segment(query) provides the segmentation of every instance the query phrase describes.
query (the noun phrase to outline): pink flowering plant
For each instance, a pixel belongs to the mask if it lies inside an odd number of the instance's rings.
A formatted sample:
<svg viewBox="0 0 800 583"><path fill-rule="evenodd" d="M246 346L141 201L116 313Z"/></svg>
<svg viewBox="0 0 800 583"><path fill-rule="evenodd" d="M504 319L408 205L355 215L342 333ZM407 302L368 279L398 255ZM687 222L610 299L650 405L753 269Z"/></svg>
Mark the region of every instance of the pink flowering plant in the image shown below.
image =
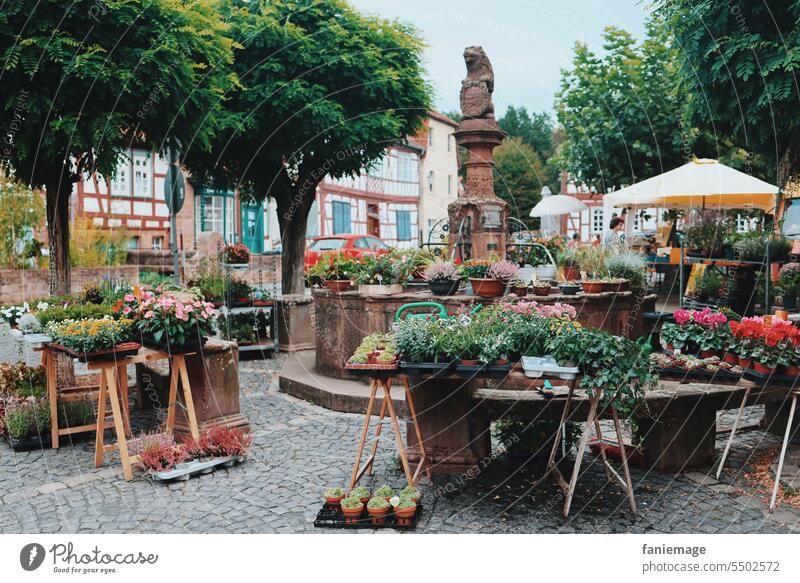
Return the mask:
<svg viewBox="0 0 800 583"><path fill-rule="evenodd" d="M673 349L692 352L712 350L719 351L727 350L731 344L732 336L727 316L723 313L713 311L707 307L702 310L689 310L679 309L674 312L675 323L668 323L663 326L660 334L662 343L672 345Z"/></svg>
<svg viewBox="0 0 800 583"><path fill-rule="evenodd" d="M151 338L158 344L168 344L175 347L182 347L189 344L203 343L205 339L214 334L215 328L214 323L218 313L211 303L201 300L193 293L177 291L179 292L166 292L160 295L145 292L138 304L136 327L145 338Z"/></svg>

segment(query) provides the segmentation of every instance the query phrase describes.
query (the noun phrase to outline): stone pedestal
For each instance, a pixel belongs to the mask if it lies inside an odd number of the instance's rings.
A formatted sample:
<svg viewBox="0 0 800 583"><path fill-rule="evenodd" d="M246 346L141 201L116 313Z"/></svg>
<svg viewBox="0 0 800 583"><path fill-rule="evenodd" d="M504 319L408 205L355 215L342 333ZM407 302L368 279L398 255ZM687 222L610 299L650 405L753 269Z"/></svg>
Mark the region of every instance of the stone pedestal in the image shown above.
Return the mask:
<svg viewBox="0 0 800 583"><path fill-rule="evenodd" d="M238 346L234 343L211 338L203 348L202 352L186 357L187 368L198 425L201 431L214 426L225 426L250 431L249 421L240 413L238 367ZM137 405L143 409L157 409L167 406L169 390L169 376L168 361L157 361L152 363L136 364L137 388ZM179 406L176 412L175 435L191 435L184 408L182 393L178 391Z"/></svg>
<svg viewBox="0 0 800 583"><path fill-rule="evenodd" d="M464 118L454 135L458 146L467 149L465 193L448 206L449 221L450 245L458 246L456 256L463 259L478 258L488 259L492 256L505 257L505 251L510 211L508 203L498 198L494 193L493 180L493 149L503 141L505 135L499 128L496 120L492 118L476 119Z"/></svg>
<svg viewBox="0 0 800 583"><path fill-rule="evenodd" d="M276 300L275 305L276 324L279 342L279 349L283 352L292 352L313 349L315 344L314 319L313 321L314 310L313 297L302 294L287 294Z"/></svg>
<svg viewBox="0 0 800 583"><path fill-rule="evenodd" d="M490 424L488 420L474 417L471 413L472 405L470 383L463 378L451 379L428 378L424 379L410 377L411 391L421 432L425 443L426 452L432 465L432 470L435 475L451 475L470 471L483 460L488 460L491 453L491 443ZM414 462L419 461L419 451L415 432L412 426L407 426L407 439L409 458Z"/></svg>

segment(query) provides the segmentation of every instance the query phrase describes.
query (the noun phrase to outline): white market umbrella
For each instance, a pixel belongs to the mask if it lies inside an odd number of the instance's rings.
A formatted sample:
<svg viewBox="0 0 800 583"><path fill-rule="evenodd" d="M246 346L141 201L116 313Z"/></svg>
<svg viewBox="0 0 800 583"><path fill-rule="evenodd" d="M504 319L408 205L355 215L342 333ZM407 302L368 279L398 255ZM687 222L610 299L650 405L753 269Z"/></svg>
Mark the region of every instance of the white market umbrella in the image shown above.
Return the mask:
<svg viewBox="0 0 800 583"><path fill-rule="evenodd" d="M561 224L560 219L555 216L545 216L541 218L541 231L544 236L551 236L560 234L561 228ZM543 200L554 195L546 184L541 191L541 199Z"/></svg>
<svg viewBox="0 0 800 583"><path fill-rule="evenodd" d="M583 211L588 209L587 205L572 196L558 194L560 195L546 196L531 210L529 216L534 217L539 217L558 216Z"/></svg>

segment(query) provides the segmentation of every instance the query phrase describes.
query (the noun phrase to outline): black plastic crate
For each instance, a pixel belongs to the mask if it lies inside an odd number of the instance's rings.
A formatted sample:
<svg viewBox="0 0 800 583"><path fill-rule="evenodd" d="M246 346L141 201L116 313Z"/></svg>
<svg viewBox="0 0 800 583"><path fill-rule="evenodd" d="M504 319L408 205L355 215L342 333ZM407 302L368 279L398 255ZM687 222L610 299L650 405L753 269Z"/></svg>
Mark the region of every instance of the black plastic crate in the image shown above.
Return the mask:
<svg viewBox="0 0 800 583"><path fill-rule="evenodd" d="M735 383L739 381L742 375L738 374L722 369L714 372L696 369L686 369L678 367L669 367L665 368L659 368L660 376L664 378L684 380L691 380L726 383Z"/></svg>
<svg viewBox="0 0 800 583"><path fill-rule="evenodd" d="M314 522L314 527L323 528L356 529L377 529L390 528L401 531L412 530L416 527L419 519L423 510L421 503L418 503L413 517L407 519L408 523L401 523L402 519L398 519L391 510L385 515L383 524L374 524L365 507L360 517L354 522L346 522L344 514L339 507L331 508L325 503L318 513Z"/></svg>
<svg viewBox="0 0 800 583"><path fill-rule="evenodd" d="M490 378L502 378L509 374L511 370L511 365L468 365L458 364L455 368L457 374L467 378L471 378L475 376L487 376Z"/></svg>
<svg viewBox="0 0 800 583"><path fill-rule="evenodd" d="M437 362L437 363L432 362L412 363L413 362L400 361L400 368L409 376L421 376L443 374L447 374L453 366L454 361Z"/></svg>
<svg viewBox="0 0 800 583"><path fill-rule="evenodd" d="M743 373L743 378L753 381L762 385L767 385L787 387L791 388L796 386L800 387L800 383L798 381L800 377L770 373L759 373L752 369L746 368Z"/></svg>

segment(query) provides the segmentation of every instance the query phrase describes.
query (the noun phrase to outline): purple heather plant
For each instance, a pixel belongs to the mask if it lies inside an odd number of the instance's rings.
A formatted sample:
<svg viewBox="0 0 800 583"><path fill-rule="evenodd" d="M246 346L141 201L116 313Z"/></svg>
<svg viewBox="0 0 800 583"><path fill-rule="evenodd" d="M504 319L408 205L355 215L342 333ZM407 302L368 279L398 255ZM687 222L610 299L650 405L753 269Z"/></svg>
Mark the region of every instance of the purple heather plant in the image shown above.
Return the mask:
<svg viewBox="0 0 800 583"><path fill-rule="evenodd" d="M458 267L451 262L438 260L428 266L423 275L425 281L446 280L459 281L462 276Z"/></svg>
<svg viewBox="0 0 800 583"><path fill-rule="evenodd" d="M495 262L491 265L487 273L487 278L496 279L506 282L508 282L515 278L518 274L518 267L513 263L507 260L503 260Z"/></svg>

